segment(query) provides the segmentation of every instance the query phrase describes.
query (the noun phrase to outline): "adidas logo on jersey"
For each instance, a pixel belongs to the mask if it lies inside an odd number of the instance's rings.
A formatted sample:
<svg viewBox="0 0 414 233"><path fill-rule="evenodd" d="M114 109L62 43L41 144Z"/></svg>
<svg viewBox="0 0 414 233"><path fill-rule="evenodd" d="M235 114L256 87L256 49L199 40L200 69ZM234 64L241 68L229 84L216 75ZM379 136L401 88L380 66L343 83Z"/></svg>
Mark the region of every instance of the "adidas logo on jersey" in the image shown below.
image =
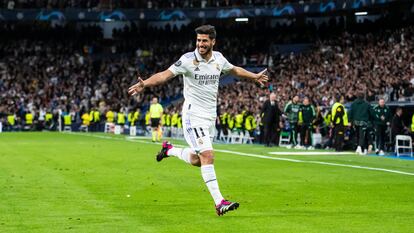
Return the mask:
<svg viewBox="0 0 414 233"><path fill-rule="evenodd" d="M200 71L199 67L197 66L194 71Z"/></svg>

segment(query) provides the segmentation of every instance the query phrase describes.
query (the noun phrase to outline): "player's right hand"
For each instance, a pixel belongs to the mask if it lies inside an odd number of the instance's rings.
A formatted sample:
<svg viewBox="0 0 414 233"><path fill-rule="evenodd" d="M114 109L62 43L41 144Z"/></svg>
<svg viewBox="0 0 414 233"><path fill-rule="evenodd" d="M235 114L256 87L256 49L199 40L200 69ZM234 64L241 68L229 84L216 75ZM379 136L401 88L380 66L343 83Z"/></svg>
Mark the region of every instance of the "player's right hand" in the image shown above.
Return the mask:
<svg viewBox="0 0 414 233"><path fill-rule="evenodd" d="M143 91L145 87L144 81L140 78L142 77L138 77L138 82L130 87L129 86L128 93L133 96Z"/></svg>

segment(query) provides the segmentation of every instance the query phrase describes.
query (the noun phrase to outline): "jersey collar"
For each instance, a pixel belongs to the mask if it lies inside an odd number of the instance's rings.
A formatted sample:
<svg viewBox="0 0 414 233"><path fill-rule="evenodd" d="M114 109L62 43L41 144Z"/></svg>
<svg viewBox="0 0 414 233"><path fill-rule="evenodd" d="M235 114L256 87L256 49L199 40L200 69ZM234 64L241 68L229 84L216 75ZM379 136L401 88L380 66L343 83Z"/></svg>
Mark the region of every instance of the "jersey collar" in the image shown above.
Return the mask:
<svg viewBox="0 0 414 233"><path fill-rule="evenodd" d="M197 47L194 52L196 59L197 62L203 62L208 63L212 62L216 60L216 58L213 51L212 50L212 55L209 61L207 61L203 58L202 57L199 53L197 49Z"/></svg>

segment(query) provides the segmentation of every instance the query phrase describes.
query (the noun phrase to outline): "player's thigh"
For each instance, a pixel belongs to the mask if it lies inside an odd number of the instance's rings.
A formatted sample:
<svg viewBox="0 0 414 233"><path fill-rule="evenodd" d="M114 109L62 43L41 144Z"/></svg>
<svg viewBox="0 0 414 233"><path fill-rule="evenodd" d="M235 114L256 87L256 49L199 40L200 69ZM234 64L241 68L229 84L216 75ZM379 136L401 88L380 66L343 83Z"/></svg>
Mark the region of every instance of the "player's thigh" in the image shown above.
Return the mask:
<svg viewBox="0 0 414 233"><path fill-rule="evenodd" d="M210 150L213 151L212 142L212 137L211 133L214 132L211 128L211 123L210 121L189 116L183 116L183 127L185 140L187 141L188 145L192 148L194 152L199 153Z"/></svg>

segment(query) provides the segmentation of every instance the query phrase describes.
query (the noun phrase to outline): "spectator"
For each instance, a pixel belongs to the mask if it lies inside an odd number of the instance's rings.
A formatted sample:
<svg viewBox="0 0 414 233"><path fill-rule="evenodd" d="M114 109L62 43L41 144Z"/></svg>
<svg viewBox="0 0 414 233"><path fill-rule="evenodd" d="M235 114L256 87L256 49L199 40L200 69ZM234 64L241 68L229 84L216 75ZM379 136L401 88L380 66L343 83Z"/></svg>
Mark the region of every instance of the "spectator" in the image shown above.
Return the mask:
<svg viewBox="0 0 414 233"><path fill-rule="evenodd" d="M356 100L352 103L351 108L349 115L349 118L356 131L357 147L356 153L361 154L367 154L368 148L367 144L369 144L367 141L367 134L368 124L371 118L370 109L370 104L364 100L364 92L359 92Z"/></svg>
<svg viewBox="0 0 414 233"><path fill-rule="evenodd" d="M300 129L298 123L299 117L299 113L301 106L299 102L299 100L300 100L298 95L296 95L291 99L293 100L289 102L285 105L284 112L286 114L290 129L290 139L292 146L297 147L295 148L300 148L300 146L297 141L297 135Z"/></svg>
<svg viewBox="0 0 414 233"><path fill-rule="evenodd" d="M194 49L187 40L182 40L183 34L193 33L194 25L184 26L180 29L158 29L134 24L121 30L114 30L114 40L103 40L101 29L95 26L90 26L77 29L69 23L64 26L51 27L41 24L4 23L0 25L0 114L16 113L14 130L24 123L26 112L32 112L36 122L43 122L50 129L55 129L58 121L57 109L65 109L69 112L74 112L74 122L81 122L80 118L85 112L89 113L94 105L101 120L111 105L112 110L141 108L142 113L146 112L154 92L161 93L160 100L162 105L181 99L180 87L183 79L176 78L168 85L147 90L135 99L128 98L127 94L122 91L133 81L138 73L144 77L162 67L173 63L178 58L172 56L172 51L190 51ZM391 30L380 30L374 33L332 33L327 36L308 28L299 32L282 26L270 29L264 26L253 26L249 34L245 34L245 28L237 25L226 26L218 25L218 30L226 39L219 44L219 49L237 65L245 65L250 67L270 65L268 69L271 80L268 86L251 92L255 84L235 81L228 77L224 79L220 88L218 104L229 116L241 115L243 111L250 112L258 119L264 102L270 91L276 93L276 102L282 106L286 105L292 93L298 93L298 99L308 96L311 102L321 109L328 109L334 102L334 95L344 95L347 101L354 101L356 90L365 88L370 99L382 97L387 101L411 100L414 71L412 62L414 58L414 27L395 28ZM297 42L313 43L306 52L286 54L272 52L273 43L294 43ZM225 117L225 128L234 129L234 119ZM101 129L103 120L91 122L91 126ZM162 36L167 30L170 38L167 44ZM155 7L164 7L156 1L152 1ZM196 7L197 2L189 1L189 5ZM47 117L42 109L47 109L47 114L52 114ZM181 1L173 1L178 6ZM145 114L141 114L143 124ZM113 47L116 54L111 53ZM258 36L252 37L251 32ZM207 1L207 7L212 2Z"/></svg>
<svg viewBox="0 0 414 233"><path fill-rule="evenodd" d="M408 128L404 125L402 117L403 111L401 107L398 107L392 119L391 124L391 133L393 142L392 145L395 145L396 136L399 135L407 135L408 133Z"/></svg>
<svg viewBox="0 0 414 233"><path fill-rule="evenodd" d="M348 116L344 104L344 96L337 96L336 99L337 102L332 106L331 115L331 120L333 127L334 147L336 152L342 151L345 137L345 130L346 128L349 124L348 120Z"/></svg>
<svg viewBox="0 0 414 233"><path fill-rule="evenodd" d="M270 147L271 147L278 144L277 140L276 142L277 135L279 132L279 124L281 112L276 101L276 95L275 93L271 93L268 100L267 99L264 103L261 111L263 115L262 119L264 130L264 142L265 146Z"/></svg>
<svg viewBox="0 0 414 233"><path fill-rule="evenodd" d="M304 148L309 149L313 149L313 135L313 125L314 121L316 118L316 112L314 106L310 104L310 101L308 97L303 98L303 103L300 107L298 114L298 122L300 130L301 142L301 146Z"/></svg>
<svg viewBox="0 0 414 233"><path fill-rule="evenodd" d="M385 100L382 98L380 98L377 105L373 107L373 112L372 114L374 119L374 123L376 135L376 154L383 155L384 155L385 146L386 134L386 130L389 125L390 127L391 114L390 109L385 104Z"/></svg>

